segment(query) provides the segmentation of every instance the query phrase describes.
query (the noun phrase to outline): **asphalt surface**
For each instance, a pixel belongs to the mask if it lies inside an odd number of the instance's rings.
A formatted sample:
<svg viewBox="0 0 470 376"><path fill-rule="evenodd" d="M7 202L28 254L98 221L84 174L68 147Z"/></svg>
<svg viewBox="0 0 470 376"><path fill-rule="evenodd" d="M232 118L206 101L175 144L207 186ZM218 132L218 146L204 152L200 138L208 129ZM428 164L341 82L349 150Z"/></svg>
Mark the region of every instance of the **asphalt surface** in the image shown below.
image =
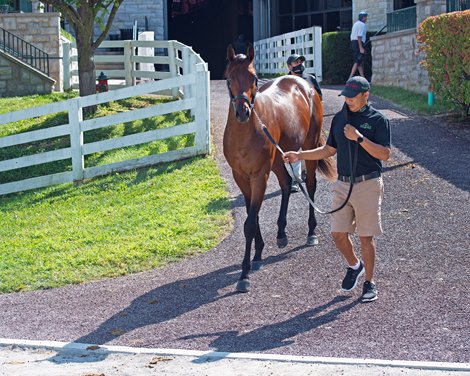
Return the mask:
<svg viewBox="0 0 470 376"><path fill-rule="evenodd" d="M385 199L382 216L385 233L378 239L377 282L380 298L374 303L360 304L360 288L348 294L338 292L345 266L329 235L328 216L318 216L319 246L305 247L307 231L307 203L300 193L292 196L288 217L289 246L280 250L276 245L276 220L280 202L280 193L274 178L270 179L260 216L261 228L266 245L264 251L265 267L251 275L252 291L247 294L235 293L244 248L243 227L245 216L243 200L221 153L221 139L227 115L228 97L224 81L211 81L211 103L214 149L233 201L234 231L210 252L149 272L48 290L0 295L0 338L15 339L15 344L0 339L0 375L83 375L87 374L124 375L142 374L183 375L241 374L304 375L364 374L371 375L421 375L468 374L470 370L470 263L469 259L470 229L469 197L470 183L470 138L461 130L448 127L442 122L412 115L385 101L372 97L370 102L392 120L393 156L384 169ZM135 353L99 349L77 350L73 348L24 343L24 340L72 342L105 346L125 346L135 348ZM324 87L325 132L329 127L332 115L341 108L342 99L337 96L340 88ZM315 200L320 206L329 207L328 184L321 179ZM250 353L250 360L216 355L207 357L207 353ZM359 359L389 360L387 368L371 361L362 365L353 363ZM284 356L307 357L312 362L292 361ZM145 355L138 349L171 349ZM175 358L150 364L153 358L158 356ZM278 357L270 360L252 359L261 355ZM198 351L203 353L178 354L179 350ZM405 362L415 362L416 367L404 366ZM348 359L339 366L334 359ZM327 365L314 359L330 359ZM438 364L453 364L439 369Z"/></svg>

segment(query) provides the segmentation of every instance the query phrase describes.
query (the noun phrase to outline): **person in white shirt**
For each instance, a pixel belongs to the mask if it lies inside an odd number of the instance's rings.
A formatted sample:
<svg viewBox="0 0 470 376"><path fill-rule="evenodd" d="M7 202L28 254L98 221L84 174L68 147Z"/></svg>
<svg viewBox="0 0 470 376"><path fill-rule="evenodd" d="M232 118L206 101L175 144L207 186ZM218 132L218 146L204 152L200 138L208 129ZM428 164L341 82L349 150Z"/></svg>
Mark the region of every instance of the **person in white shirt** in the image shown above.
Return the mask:
<svg viewBox="0 0 470 376"><path fill-rule="evenodd" d="M358 16L358 20L354 24L350 36L351 44L350 44L352 52L354 64L353 64L349 78L354 77L357 69L359 72L360 76L365 77L364 73L363 62L365 51L366 34L367 30L366 23L368 15L366 11L361 11Z"/></svg>

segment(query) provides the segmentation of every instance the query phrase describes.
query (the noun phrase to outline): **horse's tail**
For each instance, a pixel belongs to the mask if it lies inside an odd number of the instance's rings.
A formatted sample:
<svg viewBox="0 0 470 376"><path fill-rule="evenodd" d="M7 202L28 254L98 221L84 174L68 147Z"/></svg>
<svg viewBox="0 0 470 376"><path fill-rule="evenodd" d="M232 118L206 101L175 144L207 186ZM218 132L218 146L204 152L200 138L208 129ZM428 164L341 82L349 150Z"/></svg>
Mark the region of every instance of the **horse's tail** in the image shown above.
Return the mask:
<svg viewBox="0 0 470 376"><path fill-rule="evenodd" d="M333 157L328 157L328 158L321 160L318 161L318 167L322 175L329 180L335 180L337 177L337 172ZM322 146L326 143L325 139L323 135L320 135L319 145L317 146Z"/></svg>

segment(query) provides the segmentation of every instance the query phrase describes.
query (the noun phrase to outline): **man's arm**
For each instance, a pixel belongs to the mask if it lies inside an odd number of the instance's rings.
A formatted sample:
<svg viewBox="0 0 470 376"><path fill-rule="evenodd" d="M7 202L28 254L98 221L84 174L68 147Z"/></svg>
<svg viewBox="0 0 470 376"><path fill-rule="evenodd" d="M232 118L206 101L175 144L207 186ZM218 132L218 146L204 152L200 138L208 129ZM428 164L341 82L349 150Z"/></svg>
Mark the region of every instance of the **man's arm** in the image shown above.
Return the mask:
<svg viewBox="0 0 470 376"><path fill-rule="evenodd" d="M347 124L344 129L344 133L346 138L350 140L357 141L359 137L363 137L363 141L359 145L364 148L370 155L378 159L385 161L389 159L391 152L391 148L373 142L367 138L362 135L353 125Z"/></svg>
<svg viewBox="0 0 470 376"><path fill-rule="evenodd" d="M300 160L322 160L332 156L336 154L336 149L326 144L322 146L315 149L308 150L294 151L289 151L284 154L284 161L287 163L292 162L290 163L296 162Z"/></svg>

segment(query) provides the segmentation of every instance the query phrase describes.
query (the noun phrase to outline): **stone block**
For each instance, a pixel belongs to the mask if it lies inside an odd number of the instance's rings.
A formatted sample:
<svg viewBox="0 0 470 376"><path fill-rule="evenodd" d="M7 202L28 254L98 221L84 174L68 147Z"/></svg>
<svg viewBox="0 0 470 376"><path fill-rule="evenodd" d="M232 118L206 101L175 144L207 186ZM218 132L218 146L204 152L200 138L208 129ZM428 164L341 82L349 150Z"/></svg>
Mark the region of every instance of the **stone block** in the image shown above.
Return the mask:
<svg viewBox="0 0 470 376"><path fill-rule="evenodd" d="M2 66L4 67L0 67L0 77L3 79L7 79L11 78L12 74L12 70L11 67L7 66Z"/></svg>

